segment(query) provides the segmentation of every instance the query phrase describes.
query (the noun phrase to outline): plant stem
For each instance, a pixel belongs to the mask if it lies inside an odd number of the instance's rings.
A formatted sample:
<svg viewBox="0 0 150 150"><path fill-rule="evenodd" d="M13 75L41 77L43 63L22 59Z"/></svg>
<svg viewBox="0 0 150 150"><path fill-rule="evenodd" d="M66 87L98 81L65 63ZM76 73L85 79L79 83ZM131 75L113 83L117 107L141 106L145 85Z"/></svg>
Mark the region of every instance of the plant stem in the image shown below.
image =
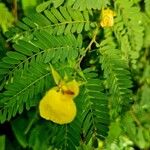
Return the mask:
<svg viewBox="0 0 150 150"><path fill-rule="evenodd" d="M134 110L130 110L130 113L133 119L139 127L142 127L141 123L138 119L133 111Z"/></svg>
<svg viewBox="0 0 150 150"><path fill-rule="evenodd" d="M12 4L13 2L13 5L12 12L15 19L15 22L17 22L18 18L17 7L18 9L17 4L17 0L13 0Z"/></svg>
<svg viewBox="0 0 150 150"><path fill-rule="evenodd" d="M91 49L92 44L96 42L96 38L98 31L98 27L97 27L94 32L93 37L88 45L84 51L84 55L83 53L82 56L78 59L75 69L77 67L81 68L79 67L82 61L85 56L85 55L89 49L90 51Z"/></svg>

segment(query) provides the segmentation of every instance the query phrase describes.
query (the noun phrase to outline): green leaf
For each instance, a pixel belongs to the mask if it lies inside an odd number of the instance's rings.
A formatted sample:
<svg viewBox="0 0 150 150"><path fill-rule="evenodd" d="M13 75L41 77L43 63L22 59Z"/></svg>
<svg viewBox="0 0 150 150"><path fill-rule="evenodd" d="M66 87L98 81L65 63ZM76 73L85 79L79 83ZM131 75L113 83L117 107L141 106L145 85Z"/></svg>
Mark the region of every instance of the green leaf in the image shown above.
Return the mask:
<svg viewBox="0 0 150 150"><path fill-rule="evenodd" d="M19 21L16 23L17 27L18 27L24 30L29 30L30 28L25 24L20 21Z"/></svg>
<svg viewBox="0 0 150 150"><path fill-rule="evenodd" d="M6 32L7 31L9 27L11 27L14 21L14 17L13 17L12 13L10 13L8 9L5 5L4 3L0 2L0 27L1 27L3 32Z"/></svg>
<svg viewBox="0 0 150 150"><path fill-rule="evenodd" d="M44 2L40 4L36 7L36 11L38 12L42 12L43 11L50 5L51 1L51 0Z"/></svg>
<svg viewBox="0 0 150 150"><path fill-rule="evenodd" d="M24 13L24 14L28 15L26 14L32 13L35 8L36 4L37 6L38 0L31 0L33 1L29 0L21 0L22 4L22 6Z"/></svg>
<svg viewBox="0 0 150 150"><path fill-rule="evenodd" d="M16 52L8 52L7 55L8 57L18 60L22 60L26 59L26 55L25 57L23 54Z"/></svg>
<svg viewBox="0 0 150 150"><path fill-rule="evenodd" d="M18 141L23 148L26 148L28 144L27 139L25 134L25 130L28 124L28 120L26 120L23 118L20 118L13 120L12 125L12 129L15 136Z"/></svg>
<svg viewBox="0 0 150 150"><path fill-rule="evenodd" d="M54 0L53 1L55 9L56 8L60 6L64 1L65 0L56 0L58 1Z"/></svg>
<svg viewBox="0 0 150 150"><path fill-rule="evenodd" d="M7 36L11 39L9 40L14 40L15 43L16 41L17 43L18 39L22 39L27 40L25 39L33 36L31 35L35 32L40 31L46 31L51 34L59 35L62 34L73 33L75 32L80 33L85 30L87 31L91 28L89 27L90 23L89 13L88 11L84 12L80 11L77 11L70 7L69 7L62 6L58 8L54 7L51 7L51 10L46 9L45 11L44 9L44 14L42 13L31 13L26 17L21 20L24 22L18 22L18 27L11 28L7 33ZM55 2L58 3L56 2L58 1L54 1L52 2L55 6ZM17 36L13 36L16 34L17 34Z"/></svg>
<svg viewBox="0 0 150 150"><path fill-rule="evenodd" d="M83 133L84 139L86 140L87 144L93 135L94 135L98 138L103 139L108 135L108 128L110 120L109 119L109 115L108 102L107 98L102 91L103 89L102 85L101 84L102 81L97 78L97 73L88 69L84 71L84 74L87 81L86 82L83 89L82 88L83 96L82 98L84 111L82 114L83 119L83 123L82 127L83 129Z"/></svg>
<svg viewBox="0 0 150 150"><path fill-rule="evenodd" d="M6 139L4 135L0 136L0 148L1 150L5 150L5 139Z"/></svg>
<svg viewBox="0 0 150 150"><path fill-rule="evenodd" d="M0 122L5 122L3 121L9 120L18 113L22 113L24 108L24 104L26 105L26 109L29 110L30 108L31 107L36 106L39 99L38 94L39 94L46 88L47 90L47 86L49 89L52 82L51 81L50 73L46 70L47 65L46 65L40 62L36 63L34 63L27 68L22 71L23 70L18 71L13 77L13 80L16 82L9 82L5 88L6 89L3 93L3 96L0 101L2 105L2 107L0 107Z"/></svg>
<svg viewBox="0 0 150 150"><path fill-rule="evenodd" d="M50 66L53 78L56 84L58 85L62 79L58 72L54 69L52 65L50 63Z"/></svg>
<svg viewBox="0 0 150 150"><path fill-rule="evenodd" d="M20 61L16 59L6 57L2 59L3 61L4 62L10 64L18 64Z"/></svg>
<svg viewBox="0 0 150 150"><path fill-rule="evenodd" d="M111 99L111 106L113 111L111 112L113 117L117 117L120 113L124 113L129 109L131 101L132 101L131 98L132 93L130 89L132 87L131 76L130 78L130 73L128 70L128 66L126 62L126 60L122 59L121 51L115 48L116 46L113 39L111 30L109 29L105 29L105 32L106 40L102 41L100 45L100 54L101 54L100 58L100 62L104 71L104 76L106 79L106 83L109 89L110 89Z"/></svg>

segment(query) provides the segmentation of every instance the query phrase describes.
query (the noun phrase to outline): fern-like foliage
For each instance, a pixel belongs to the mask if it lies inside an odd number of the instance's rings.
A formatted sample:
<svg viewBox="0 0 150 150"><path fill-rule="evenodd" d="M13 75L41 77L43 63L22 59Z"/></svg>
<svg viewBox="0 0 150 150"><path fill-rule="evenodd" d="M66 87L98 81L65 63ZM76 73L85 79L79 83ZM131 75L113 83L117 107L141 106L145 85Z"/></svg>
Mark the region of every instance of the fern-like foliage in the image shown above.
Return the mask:
<svg viewBox="0 0 150 150"><path fill-rule="evenodd" d="M33 36L35 37L28 42L23 40L19 40L17 43L13 45L15 51L8 52L6 57L4 57L0 63L0 70L2 71L3 79L6 80L10 81L12 76L19 73L16 72L24 68L28 68L32 63L40 61L40 62L49 63L51 62L54 63L58 61L62 63L69 60L66 58L68 58L72 61L76 59L79 54L79 47L81 47L82 42L82 37L79 35L77 39L71 34L70 35L62 36L54 36L49 34L49 33L45 31L37 32L39 31L35 32Z"/></svg>
<svg viewBox="0 0 150 150"><path fill-rule="evenodd" d="M3 58L0 67L1 71L3 71L3 79L2 79L5 84L2 85L6 90L2 93L3 97L1 100L2 105L0 110L1 122L8 120L13 116L15 116L17 112L22 112L23 110L24 103L26 104L26 108L29 109L33 102L34 97L42 92L45 86L50 82L49 78L50 74L50 70L48 66L49 63L56 63L56 62L64 64L67 62L74 63L74 61L78 56L79 52L79 48L81 45L81 41L82 39L80 35L77 40L73 35L61 36L53 36L44 31L42 32L35 32L32 40L28 42L20 39L17 43L13 45L16 51L7 52L7 56Z"/></svg>
<svg viewBox="0 0 150 150"><path fill-rule="evenodd" d="M144 0L145 4L145 10L148 16L150 16L150 1L148 0Z"/></svg>
<svg viewBox="0 0 150 150"><path fill-rule="evenodd" d="M29 147L30 147L34 150L43 150L48 149L51 145L52 149L56 148L64 150L76 150L76 147L79 146L80 137L81 125L79 118L76 118L71 124L65 125L59 125L52 123L49 121L40 123L34 128L29 132ZM42 135L42 137L46 137L45 138L41 138L41 133ZM42 147L41 145L42 143ZM37 132L38 131L40 132Z"/></svg>
<svg viewBox="0 0 150 150"><path fill-rule="evenodd" d="M83 99L81 99L82 95L82 91L81 94L74 100L76 104L77 108L77 115L74 121L69 124L62 125L58 125L53 123L49 121L42 120L38 120L38 123L36 123L34 128L31 128L29 132L28 131L27 136L29 135L29 138L28 143L29 147L33 149L34 150L44 150L49 148L50 146L53 150L55 148L65 150L76 150L80 143L82 131L82 121L83 103ZM43 135L41 139L41 134ZM42 144L44 146L39 146ZM44 137L46 138L43 138Z"/></svg>
<svg viewBox="0 0 150 150"><path fill-rule="evenodd" d="M141 115L141 114L143 110L141 108L138 115L135 111L134 113L133 110L129 112L127 112L124 116L122 120L121 125L125 134L127 134L130 139L133 139L131 140L135 142L134 143L140 147L140 149L144 149L144 147L149 148L150 144L150 141L149 136L150 132L149 127L145 124L147 124L145 120L146 118L146 121L148 116L146 114L148 113L143 112L144 115ZM124 124L126 124L126 127L124 127Z"/></svg>
<svg viewBox="0 0 150 150"><path fill-rule="evenodd" d="M135 145L140 149L149 149L150 145L149 114L149 95L150 89L149 82L150 66L149 64L150 30L149 26L150 22L150 0L53 0L47 0L37 6L36 11L31 13L16 23L6 34L8 38L7 43L2 38L0 52L0 124L9 121L13 132L21 147L26 149L41 150L81 150L101 149L109 150L113 147L120 150L128 148ZM39 112L39 102L48 90L56 86L54 80L57 78L51 74L51 65L66 82L71 81L75 79L80 86L79 94L73 100L77 108L77 113L75 118L71 123L60 125L48 120L41 118ZM13 20L5 6L0 3L0 26L4 32L10 24ZM132 89L132 79L135 85ZM64 93L71 94L70 90ZM101 145L104 140L104 145L102 149ZM102 26L103 21L105 22Z"/></svg>
<svg viewBox="0 0 150 150"><path fill-rule="evenodd" d="M117 17L116 21L117 25L115 27L116 34L117 34L118 40L121 45L127 45L127 51L129 51L125 53L129 53L129 56L133 65L133 68L136 68L136 62L140 55L140 51L143 45L144 28L142 25L142 12L141 14L140 9L137 5L136 6L134 1L124 0L126 1L116 0L115 3L117 13Z"/></svg>
<svg viewBox="0 0 150 150"><path fill-rule="evenodd" d="M78 9L83 11L84 10L89 9L87 10L95 9L100 10L104 7L105 7L110 4L110 1L108 0L91 0L93 1L89 0L77 0L73 2L71 1L73 0L69 0L65 3L70 6L71 5L74 9Z"/></svg>
<svg viewBox="0 0 150 150"><path fill-rule="evenodd" d="M103 92L102 81L98 79L98 74L90 69L88 69L84 71L84 75L86 80L84 85L82 86L81 87L80 94L75 100L75 102L77 106L77 111L78 109L77 115L74 121L71 123L67 125L62 126L56 125L54 125L54 129L51 132L49 137L52 137L50 145L51 145L59 149L66 150L75 150L79 145L81 140L86 143L88 143L91 138L98 138L103 139L107 136L108 132L109 122L109 116L108 101L107 97ZM58 135L56 137L52 136L54 135Z"/></svg>
<svg viewBox="0 0 150 150"><path fill-rule="evenodd" d="M41 63L38 64L37 62L33 64L32 65L32 66L27 69L26 69L23 71L18 71L16 75L12 77L12 82L5 86L6 90L2 93L3 98L1 98L0 113L0 121L3 122L6 120L12 119L11 118L11 117L16 115L17 112L22 113L25 104L25 107L28 111L31 106L35 106L37 103L38 97L37 99L38 93L40 94L43 89L45 89L49 82L50 84L51 82L50 77L50 73L47 69L46 71L46 65Z"/></svg>
<svg viewBox="0 0 150 150"><path fill-rule="evenodd" d="M84 140L87 142L92 138L90 137L95 137L100 139L104 139L107 136L109 123L109 115L108 102L108 98L105 93L104 95L103 92L102 81L99 79L97 73L93 71L89 71L88 69L84 71L85 73L86 81L85 85L82 90L83 91L82 96L83 106L84 110L82 114L83 124L83 142Z"/></svg>
<svg viewBox="0 0 150 150"><path fill-rule="evenodd" d="M111 105L113 117L114 117L118 116L122 111L122 115L124 111L127 110L130 105L131 99L131 91L132 90L128 89L132 87L131 76L130 78L130 73L128 70L128 65L125 59L122 57L121 52L120 50L116 48L116 45L113 39L111 30L107 29L105 31L105 37L106 39L101 42L100 46L100 50L99 50L101 55L100 58L100 63L102 64L102 68L104 71L104 77L106 78L106 82L108 87L110 91L111 97Z"/></svg>
<svg viewBox="0 0 150 150"><path fill-rule="evenodd" d="M22 38L30 38L30 35L36 31L46 31L50 33L50 34L54 34L58 35L63 34L68 34L78 32L76 33L81 33L83 30L88 31L90 28L89 14L86 10L82 12L81 11L77 11L70 7L62 7L62 6L58 8L53 7L44 11L43 13L34 13L22 19L22 21L18 21L16 25L17 26L12 28L5 34L11 39L16 40Z"/></svg>
<svg viewBox="0 0 150 150"><path fill-rule="evenodd" d="M51 4L52 5L56 8L62 5L65 6L70 7L74 9L82 11L87 10L91 11L90 10L92 9L99 10L108 5L110 5L110 1L108 0L91 0L93 1L89 0L74 0L76 1L70 0L60 0L58 1L54 0L50 0L45 2L44 2L38 6L37 7L37 12L41 12L48 8Z"/></svg>
<svg viewBox="0 0 150 150"><path fill-rule="evenodd" d="M53 137L52 141L54 142L50 143L51 144L55 147L59 148L57 149L68 150L76 150L76 147L79 146L80 139L81 127L81 118L77 117L72 123L67 125L61 126L57 126L56 129L57 127L57 132L54 134L57 134L57 137ZM78 116L80 116L79 114L78 112Z"/></svg>
<svg viewBox="0 0 150 150"><path fill-rule="evenodd" d="M10 13L8 9L5 5L5 4L0 2L0 27L2 28L3 32L6 32L8 29L8 27L11 27L14 21L14 18L12 14Z"/></svg>
<svg viewBox="0 0 150 150"><path fill-rule="evenodd" d="M115 38L116 37L120 50L121 48L122 54L127 61L130 62L130 57L132 62L132 60L135 60L135 57L131 57L130 53L132 52L131 48L132 50L131 44L129 38L130 37L126 34L127 30L127 29L123 21L122 15L118 13L115 19L115 27L114 25L113 30L115 34Z"/></svg>

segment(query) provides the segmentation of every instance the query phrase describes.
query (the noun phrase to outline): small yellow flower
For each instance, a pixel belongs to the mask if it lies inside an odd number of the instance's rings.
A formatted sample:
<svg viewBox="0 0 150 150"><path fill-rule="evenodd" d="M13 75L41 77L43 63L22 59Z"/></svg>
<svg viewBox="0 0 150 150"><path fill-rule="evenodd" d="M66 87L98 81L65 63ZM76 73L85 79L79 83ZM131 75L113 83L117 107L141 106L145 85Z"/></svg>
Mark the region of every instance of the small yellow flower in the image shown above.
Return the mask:
<svg viewBox="0 0 150 150"><path fill-rule="evenodd" d="M79 87L78 83L74 80L72 81L71 81L63 85L62 86L62 91L63 89L64 93L68 94L67 93L69 94L69 92L71 96L72 94L72 97L76 97L79 93ZM71 94L71 92L72 92L72 93Z"/></svg>
<svg viewBox="0 0 150 150"><path fill-rule="evenodd" d="M103 9L102 11L102 15L100 25L103 27L109 27L113 26L114 22L114 18L115 14L113 11L108 8L109 9Z"/></svg>
<svg viewBox="0 0 150 150"><path fill-rule="evenodd" d="M75 118L76 114L76 106L73 100L73 98L79 94L79 87L78 83L74 80L67 83L62 82L58 87L55 87L49 90L46 94L42 99L40 102L39 106L40 116L45 119L48 120L50 120L54 122L59 124L63 124L70 123Z"/></svg>

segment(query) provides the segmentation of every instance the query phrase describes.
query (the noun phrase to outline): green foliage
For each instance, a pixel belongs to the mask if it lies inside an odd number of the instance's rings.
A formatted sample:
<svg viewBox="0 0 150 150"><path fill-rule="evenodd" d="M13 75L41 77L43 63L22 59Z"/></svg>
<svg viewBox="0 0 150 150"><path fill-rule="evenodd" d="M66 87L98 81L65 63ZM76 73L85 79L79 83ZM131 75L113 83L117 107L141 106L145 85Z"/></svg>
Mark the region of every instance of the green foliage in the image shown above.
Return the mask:
<svg viewBox="0 0 150 150"><path fill-rule="evenodd" d="M9 31L7 34L8 37L16 41L17 39L24 38L30 38L30 37L34 32L41 31L46 31L50 33L51 34L61 35L62 34L70 34L75 33L77 32L78 34L82 32L83 30L88 31L90 27L89 16L89 15L88 11L80 12L82 11L77 11L70 7L66 7L60 6L59 9L57 8L52 7L50 10L44 10L44 13L32 13L27 17L23 18L22 22L18 21L16 27L9 30Z"/></svg>
<svg viewBox="0 0 150 150"><path fill-rule="evenodd" d="M18 20L5 34L7 39L0 32L0 132L0 146L4 149L10 149L57 150L87 150L91 149L118 150L131 150L135 147L142 149L150 149L150 121L149 117L150 113L150 104L149 100L150 90L150 31L149 27L150 19L150 4L149 0L142 1L140 0L118 0L114 1L106 0L52 0L44 1L35 8L39 1L37 0L31 2L22 0L18 5L22 6L22 10L17 9L19 13L26 13L25 17ZM39 103L42 98L49 89L54 87L58 81L54 81L54 73L51 72L51 64L62 77L66 77L70 80L76 79L80 86L80 90L79 94L74 100L77 107L77 114L74 120L68 124L61 125L42 119L39 114ZM0 16L5 17L5 21L0 19L0 26L4 32L12 23L12 16L7 9L11 3L6 2L6 6L1 2ZM104 8L109 8L115 12L113 27L103 27L99 24L103 18L101 18L101 13ZM2 128L8 125L11 129L10 135ZM29 11L31 7L34 11ZM13 136L13 140L11 140L11 136Z"/></svg>
<svg viewBox="0 0 150 150"><path fill-rule="evenodd" d="M82 10L91 9L95 9L99 10L103 8L101 7L104 7L108 5L109 4L110 4L109 0L91 0L93 1L87 0L77 0L73 2L72 0L68 0L67 3L67 5L71 6L75 9Z"/></svg>
<svg viewBox="0 0 150 150"><path fill-rule="evenodd" d="M104 41L101 42L100 47L100 55L101 53L100 60L101 65L102 63L102 68L104 71L104 76L106 79L106 83L110 91L111 97L111 107L113 107L113 109L112 116L116 117L117 116L122 112L122 113L126 111L130 106L131 100L131 90L128 89L131 88L132 85L131 80L130 73L128 70L128 65L125 59L122 57L121 52L121 51L117 49L112 37L111 31L107 30L105 30L104 35L105 33L105 37Z"/></svg>
<svg viewBox="0 0 150 150"><path fill-rule="evenodd" d="M129 58L129 56L134 69L136 66L136 62L140 55L139 51L140 51L143 45L143 40L144 32L143 34L144 28L142 24L142 13L140 12L140 8L137 6L136 6L134 1L130 1L126 0L125 1L117 0L116 3L116 9L119 15L117 15L116 22L115 31L118 42L119 43L122 50L125 54L125 58Z"/></svg>
<svg viewBox="0 0 150 150"><path fill-rule="evenodd" d="M69 56L71 60L75 59L78 55L79 51L79 47L81 47L80 42L81 44L80 40L82 39L80 35L78 37L78 39L77 39L71 34L64 37L65 36L53 36L48 33L49 32L44 31L38 32L39 31L35 32L34 33L35 38L32 38L30 42L28 42L24 40L19 40L16 45L15 43L13 46L16 51L14 52L8 52L4 58L3 58L0 67L1 65L1 68L9 69L9 72L3 72L6 77L6 73L11 76L13 74L19 69L19 70L26 67L27 69L29 65L30 67L30 61L34 63L40 61L44 63L48 63L51 61L54 63L58 61L62 62L63 63Z"/></svg>
<svg viewBox="0 0 150 150"><path fill-rule="evenodd" d="M23 10L25 15L29 15L28 14L33 12L34 11L36 6L38 2L38 0L31 0L33 1L29 0L21 0Z"/></svg>
<svg viewBox="0 0 150 150"><path fill-rule="evenodd" d="M1 103L5 103L3 107L0 111L3 117L0 119L2 122L11 118L11 116L15 116L17 112L21 113L23 111L24 101L26 104L26 109L28 109L32 106L37 104L30 100L35 98L33 97L44 90L46 84L50 82L50 69L47 64L50 62L55 63L59 60L63 64L67 58L71 59L68 61L73 61L78 55L78 49L79 44L73 35L68 35L64 37L60 36L56 37L49 34L45 31L38 33L40 32L33 33L37 39L32 40L32 44L22 40L18 41L18 44L14 44L14 49L15 47L16 52L9 52L5 55L8 55L2 59L1 67L5 79L8 75L8 82L6 86L4 84L6 91L2 93L3 97ZM31 69L33 71L30 73ZM18 82L13 82L16 80ZM2 67L5 65L5 68ZM10 71L3 71L8 70Z"/></svg>
<svg viewBox="0 0 150 150"><path fill-rule="evenodd" d="M86 74L86 80L85 87L81 90L83 90L83 95L82 99L84 108L83 117L84 122L83 125L83 138L87 139L89 141L91 136L97 137L101 139L105 138L107 136L109 121L109 114L107 96L103 94L103 90L102 83L104 82L98 79L97 78L97 74L94 72L92 72L88 73L89 69L85 70Z"/></svg>
<svg viewBox="0 0 150 150"><path fill-rule="evenodd" d="M3 32L6 32L8 29L8 27L12 26L13 20L14 22L14 17L13 16L9 11L7 7L6 7L4 3L0 3L0 27L2 28Z"/></svg>
<svg viewBox="0 0 150 150"><path fill-rule="evenodd" d="M26 105L26 109L28 109L32 106L34 106L37 104L35 95L36 95L43 90L46 85L46 83L50 82L49 75L48 77L49 73L46 69L46 67L45 65L41 63L37 63L33 62L33 65L22 72L22 70L17 71L17 74L14 75L12 80L17 81L15 82L11 81L10 83L5 86L6 91L2 93L3 99L2 97L1 102L3 104L1 107L0 113L1 119L0 117L1 122L5 122L3 121L8 120L13 116L15 116L17 112L22 113L24 106L24 102ZM32 74L31 71L30 71L32 68Z"/></svg>
<svg viewBox="0 0 150 150"><path fill-rule="evenodd" d="M146 0L144 1L145 3L145 10L148 16L150 16L150 1Z"/></svg>
<svg viewBox="0 0 150 150"><path fill-rule="evenodd" d="M5 136L3 135L4 136L0 136L0 144L1 150L5 150Z"/></svg>

